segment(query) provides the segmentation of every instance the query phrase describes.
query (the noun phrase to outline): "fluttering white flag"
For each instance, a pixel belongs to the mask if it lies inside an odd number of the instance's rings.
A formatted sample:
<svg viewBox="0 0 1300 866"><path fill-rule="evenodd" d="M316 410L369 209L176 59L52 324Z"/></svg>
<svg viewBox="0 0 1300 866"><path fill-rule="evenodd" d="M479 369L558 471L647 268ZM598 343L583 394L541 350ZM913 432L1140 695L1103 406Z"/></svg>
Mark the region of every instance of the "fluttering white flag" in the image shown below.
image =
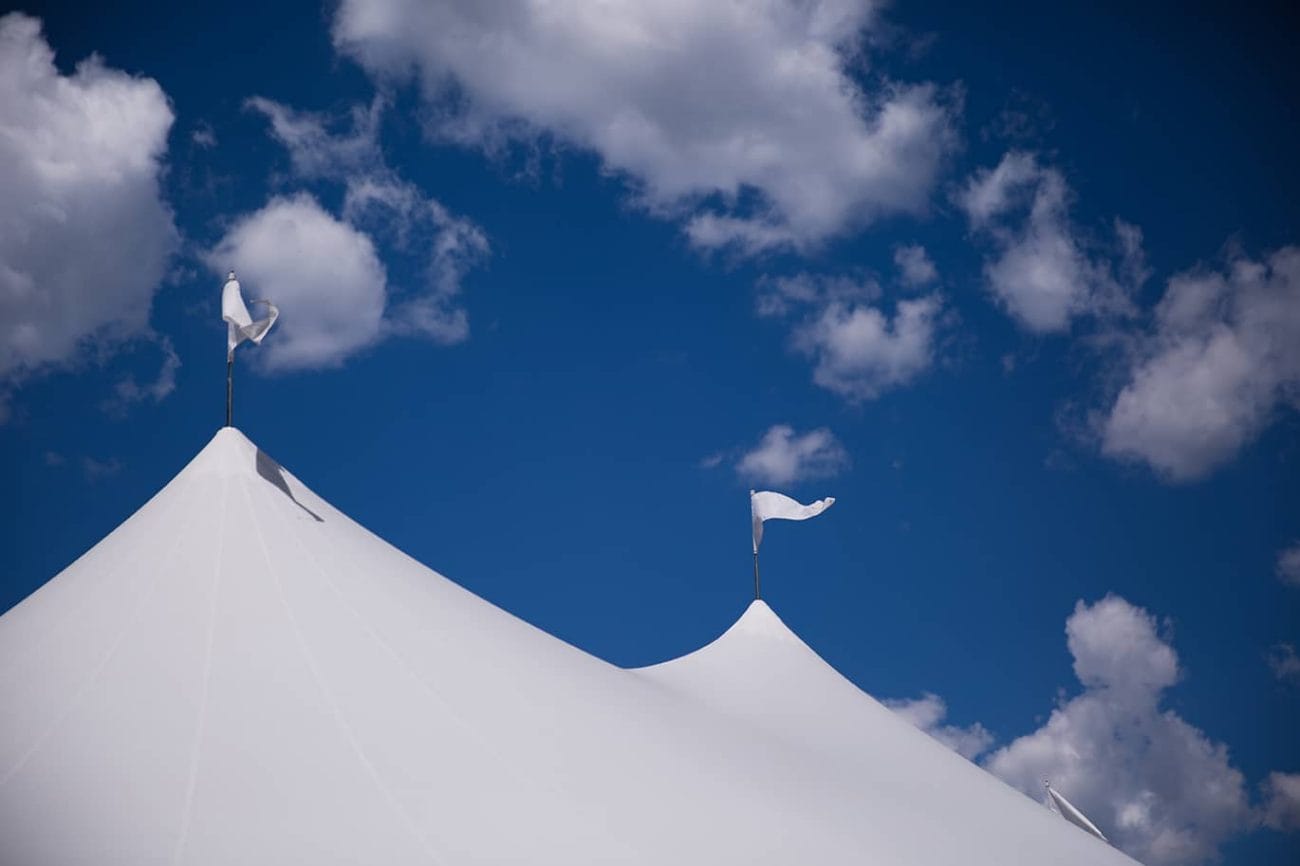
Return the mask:
<svg viewBox="0 0 1300 866"><path fill-rule="evenodd" d="M1105 842L1109 841L1099 829L1076 807L1067 799L1053 788L1050 784L1045 782L1047 794L1046 803L1050 809L1085 831Z"/></svg>
<svg viewBox="0 0 1300 866"><path fill-rule="evenodd" d="M278 318L278 308L268 301L253 301L267 306L268 314L265 318L253 320L244 302L240 285L231 270L223 287L222 302L223 319L228 323L228 360L232 358L235 348L241 343L248 340L258 345Z"/></svg>
<svg viewBox="0 0 1300 866"><path fill-rule="evenodd" d="M830 497L805 505L785 495L769 491L757 492L750 490L753 531L753 550L756 555L762 539L764 521L771 519L804 520L822 513L836 501Z"/></svg>

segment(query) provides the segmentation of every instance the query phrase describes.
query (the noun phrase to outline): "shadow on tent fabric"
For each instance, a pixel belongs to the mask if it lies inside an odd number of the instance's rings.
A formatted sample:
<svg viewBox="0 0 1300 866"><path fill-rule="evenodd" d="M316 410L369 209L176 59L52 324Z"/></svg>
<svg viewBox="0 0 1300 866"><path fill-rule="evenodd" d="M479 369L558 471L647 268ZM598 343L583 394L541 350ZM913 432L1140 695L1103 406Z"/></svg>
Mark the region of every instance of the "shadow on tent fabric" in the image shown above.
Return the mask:
<svg viewBox="0 0 1300 866"><path fill-rule="evenodd" d="M256 453L256 470L259 475L281 491L300 508L318 522L324 522L322 518L295 498L284 477L282 468L259 448Z"/></svg>

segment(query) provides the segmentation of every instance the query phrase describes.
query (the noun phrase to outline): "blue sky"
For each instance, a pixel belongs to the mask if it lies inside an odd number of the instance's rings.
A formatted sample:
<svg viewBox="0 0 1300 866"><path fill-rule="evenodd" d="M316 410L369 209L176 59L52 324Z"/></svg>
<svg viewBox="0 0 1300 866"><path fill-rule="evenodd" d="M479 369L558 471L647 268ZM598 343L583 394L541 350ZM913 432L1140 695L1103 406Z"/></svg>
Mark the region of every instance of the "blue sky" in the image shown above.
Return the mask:
<svg viewBox="0 0 1300 866"><path fill-rule="evenodd" d="M622 666L653 663L701 646L736 618L751 594L746 491L753 485L838 502L823 518L772 527L763 549L765 596L788 624L849 678L1021 787L1046 772L1123 846L1149 863L1279 863L1294 855L1300 814L1300 417L1300 182L1295 19L1278 10L1011 4L975 13L961 4L903 3L873 11L856 2L623 5L430 3L427 12L386 0L167 9L144 3L27 5L1 23L0 184L13 198L0 228L0 454L14 506L0 542L0 610L13 606L122 521L211 438L224 412L220 276L235 266L249 296L276 300L283 318L262 346L238 352L236 425L325 498L416 558L543 629Z"/></svg>

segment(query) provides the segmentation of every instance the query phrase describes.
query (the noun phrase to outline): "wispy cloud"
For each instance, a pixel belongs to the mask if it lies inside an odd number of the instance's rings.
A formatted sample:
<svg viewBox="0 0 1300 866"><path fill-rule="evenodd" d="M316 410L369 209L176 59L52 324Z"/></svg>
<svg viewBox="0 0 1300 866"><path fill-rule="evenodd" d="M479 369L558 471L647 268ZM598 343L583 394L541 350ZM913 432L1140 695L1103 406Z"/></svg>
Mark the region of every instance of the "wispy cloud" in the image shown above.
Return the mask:
<svg viewBox="0 0 1300 866"><path fill-rule="evenodd" d="M191 133L190 138L194 145L204 149L211 149L217 146L218 140L214 129L206 121L195 125Z"/></svg>
<svg viewBox="0 0 1300 866"><path fill-rule="evenodd" d="M978 722L966 727L962 727L944 723L947 713L947 704L937 695L928 692L915 699L892 699L882 702L891 710L960 755L970 760L974 760L989 749L994 741L993 735Z"/></svg>
<svg viewBox="0 0 1300 866"><path fill-rule="evenodd" d="M1268 664L1274 675L1279 681L1300 684L1300 658L1293 644L1282 642L1276 644L1271 647L1267 656Z"/></svg>
<svg viewBox="0 0 1300 866"><path fill-rule="evenodd" d="M105 460L100 460L86 456L81 459L81 469L86 480L92 483L120 474L123 466L117 458L109 458Z"/></svg>
<svg viewBox="0 0 1300 866"><path fill-rule="evenodd" d="M113 395L103 403L105 410L112 414L122 414L132 405L143 402L160 402L172 393L176 386L176 376L181 364L170 338L163 336L155 339L163 356L158 373L151 382L139 383L135 377L129 375L118 380L114 387Z"/></svg>
<svg viewBox="0 0 1300 866"><path fill-rule="evenodd" d="M384 163L379 141L380 122L384 108L384 102L377 96L368 106L354 105L344 118L336 118L324 113L295 110L285 105L261 96L248 98L245 104L249 109L265 116L271 124L271 135L287 149L295 176L308 179L334 179L384 172Z"/></svg>
<svg viewBox="0 0 1300 866"><path fill-rule="evenodd" d="M424 196L416 187L393 176L380 175L349 179L343 206L343 217L356 226L387 232L398 246L408 248L417 241L428 249L424 288L401 299L386 315L387 325L393 333L424 335L445 346L461 342L469 337L468 314L458 300L467 273L487 260L491 247L484 232L470 220L455 216L436 200Z"/></svg>
<svg viewBox="0 0 1300 866"><path fill-rule="evenodd" d="M995 168L976 171L956 197L976 237L991 242L995 252L984 264L984 279L989 293L1023 328L1036 333L1065 332L1076 317L1130 314L1135 310L1131 298L1147 277L1140 230L1119 220L1114 223L1115 240L1107 245L1090 244L1069 217L1072 194L1063 174L1054 167L1043 165L1035 154L1013 151L1006 154Z"/></svg>
<svg viewBox="0 0 1300 866"><path fill-rule="evenodd" d="M1282 550L1278 555L1275 571L1279 580L1289 585L1300 586L1300 542L1297 542Z"/></svg>
<svg viewBox="0 0 1300 866"><path fill-rule="evenodd" d="M1263 786L1263 793L1265 800L1262 818L1263 824L1273 829L1285 832L1292 832L1300 830L1300 773L1285 773L1273 772L1266 780Z"/></svg>
<svg viewBox="0 0 1300 866"><path fill-rule="evenodd" d="M938 281L938 270L924 247L918 244L897 246L894 251L893 260L899 274L899 280L905 286L912 288L928 286Z"/></svg>

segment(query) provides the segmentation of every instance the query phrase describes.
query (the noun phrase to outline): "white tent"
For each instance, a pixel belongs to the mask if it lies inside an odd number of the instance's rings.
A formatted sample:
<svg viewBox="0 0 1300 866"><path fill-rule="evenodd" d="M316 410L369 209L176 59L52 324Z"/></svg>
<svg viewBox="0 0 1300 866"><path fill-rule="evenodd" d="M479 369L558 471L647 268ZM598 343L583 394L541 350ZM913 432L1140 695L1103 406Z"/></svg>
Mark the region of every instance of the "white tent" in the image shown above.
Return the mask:
<svg viewBox="0 0 1300 866"><path fill-rule="evenodd" d="M503 612L402 554L321 500L234 429L224 428L178 476L122 526L0 620L0 862L20 866L59 864L303 864L555 864L729 864L945 866L949 864L1099 866L1134 862L930 739L837 674L758 601L714 644L650 669L624 670L597 659Z"/></svg>

